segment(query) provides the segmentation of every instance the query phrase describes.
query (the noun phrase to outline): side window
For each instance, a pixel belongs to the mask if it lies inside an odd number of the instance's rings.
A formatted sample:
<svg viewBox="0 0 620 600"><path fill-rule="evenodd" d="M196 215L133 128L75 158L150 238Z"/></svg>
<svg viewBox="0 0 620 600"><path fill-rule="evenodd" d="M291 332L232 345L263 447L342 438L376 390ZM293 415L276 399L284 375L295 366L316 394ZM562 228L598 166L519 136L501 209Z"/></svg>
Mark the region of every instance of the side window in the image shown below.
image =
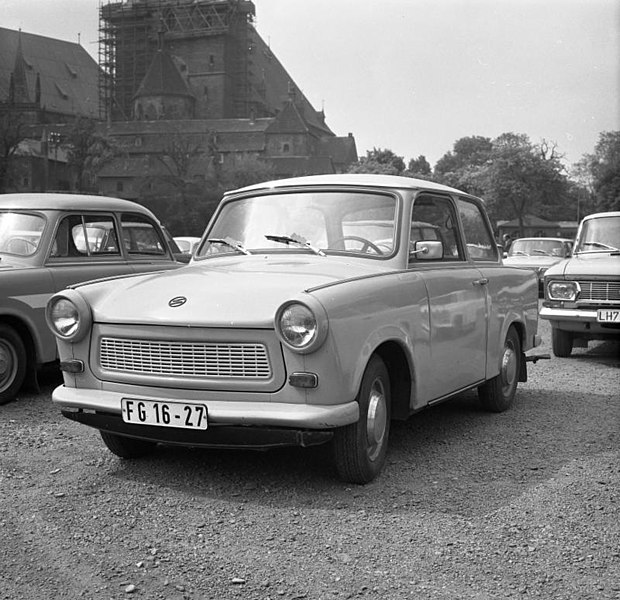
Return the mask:
<svg viewBox="0 0 620 600"><path fill-rule="evenodd" d="M426 241L433 240L442 242L443 251L440 260L447 261L464 260L462 249L462 245L459 240L458 225L453 205L449 198L433 196L423 194L416 198L413 208L410 232L410 252L414 250L415 242L422 240ZM415 262L419 260L415 254L410 254L410 261Z"/></svg>
<svg viewBox="0 0 620 600"><path fill-rule="evenodd" d="M132 255L146 255L151 256L158 255L163 256L167 254L167 248L157 229L152 222L140 215L128 214L123 214L121 218L122 237L123 243L128 253Z"/></svg>
<svg viewBox="0 0 620 600"><path fill-rule="evenodd" d="M496 261L498 257L497 245L491 232L488 228L486 220L479 207L475 203L459 197L458 202L459 211L463 225L465 240L469 255L474 261Z"/></svg>
<svg viewBox="0 0 620 600"><path fill-rule="evenodd" d="M102 255L120 255L120 251L114 219L108 215L70 215L62 219L57 229L51 252L51 258L83 257Z"/></svg>

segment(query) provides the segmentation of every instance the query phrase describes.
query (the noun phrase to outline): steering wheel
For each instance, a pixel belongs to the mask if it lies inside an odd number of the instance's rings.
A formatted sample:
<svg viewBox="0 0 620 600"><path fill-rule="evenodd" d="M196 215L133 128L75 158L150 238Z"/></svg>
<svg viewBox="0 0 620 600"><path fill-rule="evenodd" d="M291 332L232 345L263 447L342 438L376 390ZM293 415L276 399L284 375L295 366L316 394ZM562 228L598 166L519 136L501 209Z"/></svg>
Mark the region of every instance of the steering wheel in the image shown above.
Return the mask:
<svg viewBox="0 0 620 600"><path fill-rule="evenodd" d="M356 241L362 244L361 252L366 252L371 248L377 255L383 255L384 253L378 246L371 241L367 239L360 236L348 235L334 240L333 244L336 245L340 243L349 240Z"/></svg>
<svg viewBox="0 0 620 600"><path fill-rule="evenodd" d="M7 252L24 255L30 254L37 250L37 244L28 239L20 237L14 237L9 239L5 247ZM17 247L13 247L15 243L17 243Z"/></svg>

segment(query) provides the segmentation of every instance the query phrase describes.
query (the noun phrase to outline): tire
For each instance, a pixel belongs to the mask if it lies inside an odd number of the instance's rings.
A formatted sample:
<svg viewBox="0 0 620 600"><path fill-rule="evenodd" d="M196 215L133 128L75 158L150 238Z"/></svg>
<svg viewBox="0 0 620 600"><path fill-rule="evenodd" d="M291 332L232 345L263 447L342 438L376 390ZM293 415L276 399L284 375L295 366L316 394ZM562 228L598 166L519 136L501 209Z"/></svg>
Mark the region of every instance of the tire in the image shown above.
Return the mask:
<svg viewBox="0 0 620 600"><path fill-rule="evenodd" d="M522 359L520 337L512 326L508 332L502 350L499 374L478 387L478 395L483 408L492 412L504 412L512 406L516 392Z"/></svg>
<svg viewBox="0 0 620 600"><path fill-rule="evenodd" d="M6 403L15 398L21 388L25 378L27 370L27 354L24 344L16 331L8 325L0 324L0 405Z"/></svg>
<svg viewBox="0 0 620 600"><path fill-rule="evenodd" d="M154 450L156 443L144 440L122 436L104 431L100 431L101 437L109 450L118 457L126 459L139 458L148 454Z"/></svg>
<svg viewBox="0 0 620 600"><path fill-rule="evenodd" d="M570 332L562 330L556 327L552 327L552 348L555 356L565 358L571 355L573 347L573 334Z"/></svg>
<svg viewBox="0 0 620 600"><path fill-rule="evenodd" d="M339 477L345 482L363 484L370 482L382 471L386 458L390 426L391 408L391 395L389 375L384 363L378 356L373 356L367 365L356 400L359 405L360 417L358 422L336 430L333 441L334 461Z"/></svg>

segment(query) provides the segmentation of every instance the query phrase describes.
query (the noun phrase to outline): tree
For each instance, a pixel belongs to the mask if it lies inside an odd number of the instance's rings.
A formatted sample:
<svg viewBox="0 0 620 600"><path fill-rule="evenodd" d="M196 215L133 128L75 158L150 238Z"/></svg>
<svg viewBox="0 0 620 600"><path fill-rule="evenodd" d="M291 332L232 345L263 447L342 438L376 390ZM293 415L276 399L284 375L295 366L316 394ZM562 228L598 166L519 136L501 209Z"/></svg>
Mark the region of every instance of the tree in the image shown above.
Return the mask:
<svg viewBox="0 0 620 600"><path fill-rule="evenodd" d="M483 171L482 179L484 188L484 197L488 200L490 213L496 218L518 219L520 231L524 232L524 216L531 214L544 218L557 218L566 215L566 204L573 201L570 193L571 189L557 153L550 153L531 143L527 135L510 133L506 133L493 140L493 147Z"/></svg>
<svg viewBox="0 0 620 600"><path fill-rule="evenodd" d="M118 149L109 138L99 132L97 128L97 123L92 119L79 115L68 130L63 144L67 149L68 165L74 169L76 186L78 190L94 190L97 186L97 172L118 153Z"/></svg>
<svg viewBox="0 0 620 600"><path fill-rule="evenodd" d="M417 159L410 159L407 168L406 175L411 177L428 180L432 178L432 171L431 166L424 155L419 155Z"/></svg>
<svg viewBox="0 0 620 600"><path fill-rule="evenodd" d="M620 210L620 131L601 132L593 154L586 154L577 165L577 172L580 176L582 182L590 191L592 212L615 211Z"/></svg>
<svg viewBox="0 0 620 600"><path fill-rule="evenodd" d="M395 154L392 150L376 148L371 151L367 151L366 156L361 158L358 162L350 166L348 170L349 173L370 173L394 175L401 175L405 169L405 165L404 158Z"/></svg>
<svg viewBox="0 0 620 600"><path fill-rule="evenodd" d="M0 114L0 193L4 193L8 191L16 156L20 143L27 138L26 128L27 124L22 113L9 106L10 107L3 108Z"/></svg>

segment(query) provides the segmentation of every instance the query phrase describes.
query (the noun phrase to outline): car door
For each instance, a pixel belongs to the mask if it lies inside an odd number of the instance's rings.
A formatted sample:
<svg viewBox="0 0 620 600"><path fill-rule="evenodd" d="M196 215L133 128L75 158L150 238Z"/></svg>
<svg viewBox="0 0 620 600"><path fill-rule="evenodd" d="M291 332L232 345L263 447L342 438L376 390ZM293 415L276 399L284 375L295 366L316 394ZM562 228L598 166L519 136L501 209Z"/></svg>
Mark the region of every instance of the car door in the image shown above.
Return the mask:
<svg viewBox="0 0 620 600"><path fill-rule="evenodd" d="M118 240L118 228L114 215L107 213L77 213L64 216L58 223L46 265L52 276L56 292L77 283L105 277L133 273L132 267L124 255Z"/></svg>
<svg viewBox="0 0 620 600"><path fill-rule="evenodd" d="M486 320L486 294L484 278L474 264L467 260L466 247L461 235L455 205L451 197L424 193L415 198L411 219L409 268L420 272L427 290L430 339L429 351L418 377L418 393L422 402L431 402L482 381L485 375L487 325ZM441 257L428 260L423 253L415 250L420 235L426 240L437 240L442 242L443 250Z"/></svg>

